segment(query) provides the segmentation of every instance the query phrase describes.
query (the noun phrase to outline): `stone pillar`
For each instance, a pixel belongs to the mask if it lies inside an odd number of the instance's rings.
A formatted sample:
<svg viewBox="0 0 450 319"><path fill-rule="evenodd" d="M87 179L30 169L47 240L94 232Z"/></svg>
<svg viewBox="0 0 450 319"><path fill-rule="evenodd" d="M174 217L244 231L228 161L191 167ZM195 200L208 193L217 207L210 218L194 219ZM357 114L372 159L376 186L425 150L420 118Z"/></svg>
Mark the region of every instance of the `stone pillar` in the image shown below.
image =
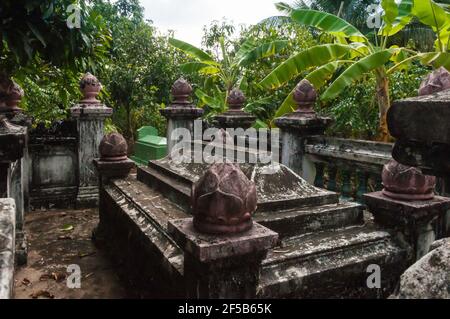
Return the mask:
<svg viewBox="0 0 450 319"><path fill-rule="evenodd" d="M13 117L22 112L22 110L19 106L20 101L24 95L23 89L15 82L8 78L4 78L0 76L0 114L4 115L9 119L13 118Z"/></svg>
<svg viewBox="0 0 450 319"><path fill-rule="evenodd" d="M382 177L384 188L381 192L370 193L364 195L365 201L369 210L373 215L376 223L385 227L395 230L400 236L402 240L407 242L413 247L414 257L416 261L429 252L430 247L436 238L435 229L432 224L438 219L442 217L450 207L450 198L435 196L434 191L436 181L435 177L425 175L418 169L400 164L393 160L384 166Z"/></svg>
<svg viewBox="0 0 450 319"><path fill-rule="evenodd" d="M25 134L28 138L28 131L31 127L31 118L25 114L19 106L19 104L24 95L23 89L16 83L10 79L2 78L0 81L0 113L7 118L10 123L16 125L24 127L26 131ZM28 143L26 138L21 160L14 164L13 171L10 177L13 181L15 187L11 191L16 202L16 209L19 215L24 215L24 212L29 210L29 166Z"/></svg>
<svg viewBox="0 0 450 319"><path fill-rule="evenodd" d="M256 292L259 280L261 264L268 250L276 244L277 234L270 230L258 224L254 224L253 228L242 235L217 236L199 233L194 227L192 219L169 221L169 232L184 251L184 273L186 289L186 297L194 299L231 299L256 298Z"/></svg>
<svg viewBox="0 0 450 319"><path fill-rule="evenodd" d="M218 128L226 130L227 128L231 128L236 129L241 128L245 130L251 127L255 121L256 117L248 113L243 110L244 104L246 99L242 91L238 89L233 89L230 93L227 98L228 111L225 112L214 117L214 122Z"/></svg>
<svg viewBox="0 0 450 319"><path fill-rule="evenodd" d="M15 233L16 229L15 224L16 211L15 206L15 201L11 198L0 198L0 299L11 299L13 295L14 281L15 247Z"/></svg>
<svg viewBox="0 0 450 319"><path fill-rule="evenodd" d="M99 223L93 234L93 239L98 243L103 243L105 231L104 217L107 212L105 211L103 201L104 199L102 195L103 186L112 179L121 178L126 178L131 170L135 165L133 161L127 158L128 150L128 146L126 141L122 135L118 133L111 133L104 136L99 146L99 150L100 158L92 160L97 170L99 178Z"/></svg>
<svg viewBox="0 0 450 319"><path fill-rule="evenodd" d="M15 200L16 222L15 242L17 247L15 255L16 261L20 266L27 263L27 248L25 232L23 228L25 212L29 210L29 167L28 144L28 130L31 126L31 118L24 114L19 106L19 104L24 95L23 89L16 83L10 79L0 79L0 116L5 120L2 120L3 126L6 130L6 134L4 137L9 145L2 145L0 148L4 149L8 147L15 148L21 153L17 154L8 160L2 160L0 177L3 181L0 182L4 186L0 186L0 193L3 193L5 197L10 197ZM11 132L14 136L8 141Z"/></svg>
<svg viewBox="0 0 450 319"><path fill-rule="evenodd" d="M387 120L390 133L396 140L392 153L393 158L403 164L418 167L425 173L445 178L450 181L450 73L443 67L434 71L424 80L419 89L419 96L395 101L388 112ZM450 209L438 223L438 238L450 237Z"/></svg>
<svg viewBox="0 0 450 319"><path fill-rule="evenodd" d="M332 121L330 118L318 116L313 109L313 107L317 99L317 93L311 83L306 80L301 80L294 90L294 101L297 106L297 110L282 117L278 118L274 121L276 125L281 131L281 142L282 146L281 159L281 163L292 169L310 183L314 185L315 173L315 165L305 157L305 143L308 136L319 135L323 135L326 129Z"/></svg>
<svg viewBox="0 0 450 319"><path fill-rule="evenodd" d="M78 136L78 170L79 186L77 200L77 206L96 206L98 199L98 180L93 162L93 159L98 158L98 148L104 134L104 120L112 115L112 109L107 107L96 99L102 87L97 78L88 72L80 81L80 88L84 96L80 103L71 108L71 117L77 120Z"/></svg>
<svg viewBox="0 0 450 319"><path fill-rule="evenodd" d="M242 91L238 89L234 89L228 94L227 101L228 110L225 112L215 116L213 119L213 123L215 127L225 132L222 137L227 148L233 144L238 147L233 147L233 151L229 150L225 150L226 155L229 160L243 162L256 163L260 154L249 151L258 149L258 137L256 130L246 132L247 129L251 128L256 119L256 117L248 113L243 110L246 99ZM266 137L266 142L269 142L269 136ZM248 152L242 151L243 149L248 150Z"/></svg>
<svg viewBox="0 0 450 319"><path fill-rule="evenodd" d="M189 130L192 140L194 140L194 121L203 115L203 109L197 108L191 103L190 98L192 91L191 85L184 79L180 78L172 85L172 95L174 99L173 103L168 107L160 110L160 112L167 120L167 140L168 154L170 155L173 147L179 142L181 138L172 134L176 129L183 128ZM200 122L200 131L202 130L202 125ZM202 132L197 132L201 134ZM201 136L199 138L201 141Z"/></svg>
<svg viewBox="0 0 450 319"><path fill-rule="evenodd" d="M255 298L260 274L261 263L269 249L277 244L278 234L252 221L251 215L256 209L257 198L255 185L243 173L237 164L227 163L213 164L194 186L192 191L193 211L194 218L169 221L168 228L169 233L184 251L184 274L187 298L215 298L220 299L239 298Z"/></svg>
<svg viewBox="0 0 450 319"><path fill-rule="evenodd" d="M24 199L23 184L24 186L22 161L24 154L24 150L26 146L27 128L13 124L8 120L6 114L0 114L0 195L3 197L10 197L15 200L16 214L15 220L16 224L15 241L17 246L16 259L19 264L25 264L27 257L26 240L23 228L24 220Z"/></svg>

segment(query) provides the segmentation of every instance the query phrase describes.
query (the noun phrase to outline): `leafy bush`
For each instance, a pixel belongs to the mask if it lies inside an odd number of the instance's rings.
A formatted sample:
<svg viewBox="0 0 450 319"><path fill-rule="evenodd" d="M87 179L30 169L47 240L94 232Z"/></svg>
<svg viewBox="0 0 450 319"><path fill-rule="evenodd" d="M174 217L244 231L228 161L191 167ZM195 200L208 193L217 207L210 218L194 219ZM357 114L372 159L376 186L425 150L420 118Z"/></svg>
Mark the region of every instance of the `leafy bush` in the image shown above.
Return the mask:
<svg viewBox="0 0 450 319"><path fill-rule="evenodd" d="M378 134L379 121L378 108L375 98L375 79L373 75L366 75L365 77L344 91L334 102L326 104L322 106L322 112L332 117L335 121L330 129L328 133L335 136L374 140ZM409 69L395 72L390 77L390 95L392 101L409 97L416 96L420 83L432 69L422 66L413 64Z"/></svg>

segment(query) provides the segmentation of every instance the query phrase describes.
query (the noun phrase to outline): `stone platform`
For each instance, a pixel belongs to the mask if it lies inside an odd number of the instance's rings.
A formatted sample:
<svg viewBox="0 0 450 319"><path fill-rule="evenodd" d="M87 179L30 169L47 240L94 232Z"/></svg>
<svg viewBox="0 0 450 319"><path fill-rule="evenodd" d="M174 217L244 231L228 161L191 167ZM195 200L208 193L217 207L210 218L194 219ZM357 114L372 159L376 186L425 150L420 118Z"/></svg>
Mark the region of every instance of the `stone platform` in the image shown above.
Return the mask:
<svg viewBox="0 0 450 319"><path fill-rule="evenodd" d="M276 165L275 174L262 174L267 169L275 169L267 165L242 164L242 171L256 184L258 195L258 208L254 216L255 222L277 233L279 238L274 248L270 249L260 264L254 297L263 298L375 298L390 295L400 275L409 266L410 248L395 241L388 230L378 228L364 220L362 206L352 202L340 202L337 194L311 186L299 176L283 165ZM135 273L134 280L142 290L157 287L163 296L179 297L191 295L186 291L185 264L185 250L179 238L169 224L190 217L190 194L192 185L206 168L207 164L177 164L167 158L157 161L150 161L148 167L139 167L136 176L113 181L102 190L103 205L100 213L104 215L104 235L114 257L129 265L130 274ZM383 270L381 290L367 288L367 266L377 263Z"/></svg>
<svg viewBox="0 0 450 319"><path fill-rule="evenodd" d="M338 194L317 188L308 183L290 169L283 165L277 164L273 165L269 164L241 164L240 166L245 175L256 184L258 203L258 212L269 211L277 209L285 209L307 207L315 205L321 205L334 204L338 202ZM189 212L191 190L192 186L203 174L209 165L205 163L178 163L167 157L163 159L155 161L150 161L148 167L139 167L137 173L138 180L162 190L166 196L184 208Z"/></svg>

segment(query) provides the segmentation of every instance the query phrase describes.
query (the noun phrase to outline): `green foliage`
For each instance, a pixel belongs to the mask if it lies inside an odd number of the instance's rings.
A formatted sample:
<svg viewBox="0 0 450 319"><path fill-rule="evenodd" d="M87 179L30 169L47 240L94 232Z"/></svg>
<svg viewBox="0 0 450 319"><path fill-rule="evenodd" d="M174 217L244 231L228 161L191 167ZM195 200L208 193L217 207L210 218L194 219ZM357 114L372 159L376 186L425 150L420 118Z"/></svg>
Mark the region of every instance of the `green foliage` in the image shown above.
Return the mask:
<svg viewBox="0 0 450 319"><path fill-rule="evenodd" d="M63 69L47 65L37 62L32 67L28 68L17 74L14 78L22 87L26 93L22 101L21 105L28 114L32 115L34 124L43 123L47 126L51 126L52 122L65 119L68 115L68 109L81 98L78 84L81 73L75 72L69 69Z"/></svg>
<svg viewBox="0 0 450 319"><path fill-rule="evenodd" d="M25 89L25 97L20 105L33 116L35 123L43 123L50 125L53 121L62 119L66 117L68 108L79 98L78 82L82 73L89 71L95 74L102 68L106 61L110 40L110 33L102 16L87 5L86 1L79 1L80 15L80 28L70 29L67 25L67 20L73 21L69 17L75 11L67 10L73 1L63 0L25 1L21 0L15 1L4 0L1 5L0 12L0 71L7 77L11 76Z"/></svg>
<svg viewBox="0 0 450 319"><path fill-rule="evenodd" d="M224 111L226 107L225 103L228 92L235 87L239 87L246 95L248 104L245 109L258 117L260 125L269 125L275 113L276 108L288 92L281 90L267 96L268 91L256 84L262 80L270 69L291 54L316 43L308 30L298 25L268 26L259 25L241 29L238 37L234 37L235 28L224 21L220 23L216 21L209 28L205 28L203 40L204 50L178 40L170 40L173 45L195 59L197 61L183 64L180 69L187 74L195 73L200 77L199 81L193 83L198 87L195 93L201 107L205 108L207 118Z"/></svg>
<svg viewBox="0 0 450 319"><path fill-rule="evenodd" d="M54 121L67 118L69 108L80 99L78 83L82 75L88 71L96 75L103 84L103 88L100 98L109 106L114 108L113 120L108 122L107 131L119 130L129 139L133 138L135 130L144 125L153 125L159 129L160 134L165 134L165 119L159 115L159 109L170 102L170 87L180 74L178 64L185 62L182 55L169 46L167 37L160 35L154 27L143 19L143 9L137 0L94 0L86 7L86 1L80 1L81 12L81 29L72 30L67 27L66 20L71 12L66 12L67 6L75 1L63 0L28 1L26 6L20 1L3 1L0 10L0 18L3 24L0 34L2 41L0 60L1 70L12 70L14 79L26 90L22 106L33 118L35 123L44 123L49 125ZM23 43L24 39L29 42L31 50ZM25 38L20 40L18 33Z"/></svg>
<svg viewBox="0 0 450 319"><path fill-rule="evenodd" d="M160 35L152 25L142 20L142 9L138 6L133 6L134 13L129 10L122 11L119 2L113 4L97 1L96 5L109 14L113 37L111 52L111 61L101 75L103 83L108 93L107 102L114 109L113 122L129 141L134 139L136 130L145 125L150 125L158 128L160 134L165 135L165 120L159 113L159 109L170 102L170 89L173 83L180 75L178 64L185 62L184 55L180 54L168 44L168 38Z"/></svg>
<svg viewBox="0 0 450 319"><path fill-rule="evenodd" d="M72 11L67 12L69 7L75 2L71 0L2 0L0 11L0 64L1 70L8 76L15 73L22 67L32 64L37 57L55 66L76 70L81 67L93 70L103 58L108 48L109 36L102 17L96 12L91 10L84 0L78 1L80 10L80 28L69 28L66 21L71 18Z"/></svg>
<svg viewBox="0 0 450 319"><path fill-rule="evenodd" d="M352 86L345 89L338 100L322 105L321 112L331 116L335 121L330 129L328 133L334 136L349 137L359 139L367 139L371 140L376 138L379 122L378 107L375 98L375 84L376 80L373 75L367 74ZM390 75L390 95L393 101L417 95L418 88L421 82L430 71L430 68L417 64L413 64L408 70L396 71Z"/></svg>
<svg viewBox="0 0 450 319"><path fill-rule="evenodd" d="M422 63L436 67L443 66L448 66L450 60L447 52L450 30L450 15L442 8L430 0L419 1L403 0L398 4L393 0L382 0L381 5L384 11L382 17L383 25L374 37L374 43L354 26L340 17L333 14L308 8L304 9L304 2L299 9L295 9L285 4L279 4L279 9L287 13L291 22L314 28L328 35L326 39L330 44L315 46L293 56L282 63L269 74L260 84L266 88L277 89L289 80L307 71L313 74L310 78L317 84L321 84L329 79L332 71L336 73L330 85L321 96L321 100L325 101L339 97L354 83L372 73L376 78L374 93L379 109L381 139L388 141L388 133L386 121L386 113L390 106L391 99L389 95L389 75L398 70L404 69L414 60L419 59ZM388 46L389 37L404 29L414 16L437 33L436 52L420 53L410 49L397 46ZM292 94L289 94L276 113L279 117L294 108Z"/></svg>
<svg viewBox="0 0 450 319"><path fill-rule="evenodd" d="M65 10L72 0L2 0L0 11L0 70L12 76L27 92L21 106L34 117L36 123L50 124L68 117L68 108L80 99L78 82L83 73L89 71L98 76L104 87L100 98L114 109L113 119L106 122L106 132L121 131L129 141L135 138L135 130L145 125L155 126L161 135L165 135L166 123L158 111L170 103L170 87L179 76L188 77L195 90L195 102L206 109L207 118L226 109L225 103L228 92L236 86L243 90L247 98L245 110L258 116L257 126L270 126L274 117L293 111L292 89L300 79L307 78L323 96L320 111L329 114L337 120L331 132L338 135L372 139L376 136L380 112L376 98L376 88L385 79L389 79L390 86L387 93L391 100L414 95L422 78L430 70L420 64L436 67L443 65L450 69L449 37L450 33L450 21L448 7L429 0L374 1L384 6L383 27L369 35L366 25L366 8L374 0L347 0L341 1L319 0L297 1L292 6L281 2L276 6L288 16L270 18L263 23L248 27L237 27L227 21L215 21L205 29L201 49L167 35L161 35L152 23L144 20L144 12L138 0L80 0L81 29L69 29L65 23L70 13ZM428 42L431 37L430 51L420 52L415 49ZM401 42L406 36L410 42Z"/></svg>
<svg viewBox="0 0 450 319"><path fill-rule="evenodd" d="M330 13L334 15L337 15L354 26L359 30L361 30L364 34L370 31L367 27L366 19L366 15L361 13L365 13L369 5L377 4L381 1L378 0L295 0L291 5L284 2L280 2L276 4L277 8L282 12L289 15L293 10L300 9L310 9Z"/></svg>

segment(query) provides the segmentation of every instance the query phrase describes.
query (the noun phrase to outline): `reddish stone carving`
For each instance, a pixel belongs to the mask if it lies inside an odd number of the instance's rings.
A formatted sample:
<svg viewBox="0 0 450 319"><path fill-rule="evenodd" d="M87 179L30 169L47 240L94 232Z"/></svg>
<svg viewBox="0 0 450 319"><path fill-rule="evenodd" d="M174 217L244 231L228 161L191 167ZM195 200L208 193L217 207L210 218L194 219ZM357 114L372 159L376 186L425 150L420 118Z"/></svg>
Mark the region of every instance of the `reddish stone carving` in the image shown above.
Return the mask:
<svg viewBox="0 0 450 319"><path fill-rule="evenodd" d="M105 135L101 142L99 146L100 160L103 161L122 161L127 159L128 146L126 141L122 135L118 133L110 133Z"/></svg>
<svg viewBox="0 0 450 319"><path fill-rule="evenodd" d="M297 85L294 90L293 98L298 108L297 108L296 112L301 114L303 116L311 117L317 115L313 109L314 104L317 99L317 93L313 85L307 80L303 78Z"/></svg>
<svg viewBox="0 0 450 319"><path fill-rule="evenodd" d="M242 91L238 89L233 89L229 94L227 98L227 103L230 111L238 111L242 110L244 104L246 100L246 99Z"/></svg>
<svg viewBox="0 0 450 319"><path fill-rule="evenodd" d="M227 97L227 102L228 110L214 117L215 126L223 129L232 128L236 129L241 128L245 130L251 127L257 117L243 110L244 104L246 99L242 91L236 88L230 91Z"/></svg>
<svg viewBox="0 0 450 319"><path fill-rule="evenodd" d="M243 232L250 229L253 224L251 217L252 213L256 210L257 202L256 188L253 182L250 181L241 170L238 164L227 162L212 165L193 187L192 195L194 222L194 227L200 232L212 234L226 234Z"/></svg>
<svg viewBox="0 0 450 319"><path fill-rule="evenodd" d="M10 111L16 112L21 110L18 105L24 95L23 89L15 82L10 79L5 78L5 79L0 80L0 109L7 112L12 112Z"/></svg>
<svg viewBox="0 0 450 319"><path fill-rule="evenodd" d="M183 78L181 78L176 81L175 82L172 87L171 92L174 98L174 100L173 104L178 105L176 104L185 105L190 104L190 100L189 99L193 91L191 85Z"/></svg>
<svg viewBox="0 0 450 319"><path fill-rule="evenodd" d="M419 95L427 95L436 93L445 90L450 89L450 73L445 67L440 67L427 76L427 77L421 84L419 90Z"/></svg>
<svg viewBox="0 0 450 319"><path fill-rule="evenodd" d="M8 108L14 111L17 111L21 109L18 106L19 102L20 102L24 95L24 91L23 90L18 84L13 81L12 80L12 85L10 86L8 94L5 98L5 103Z"/></svg>
<svg viewBox="0 0 450 319"><path fill-rule="evenodd" d="M424 175L420 169L403 165L394 160L392 160L384 166L382 173L382 181L384 188L382 193L387 196L394 199L414 201L415 200L428 200L434 198L434 191L436 184L436 178L433 176Z"/></svg>
<svg viewBox="0 0 450 319"><path fill-rule="evenodd" d="M80 88L83 95L83 99L79 103L86 104L99 104L100 102L97 98L98 95L102 88L102 86L100 82L95 76L88 72L82 78L80 82Z"/></svg>

